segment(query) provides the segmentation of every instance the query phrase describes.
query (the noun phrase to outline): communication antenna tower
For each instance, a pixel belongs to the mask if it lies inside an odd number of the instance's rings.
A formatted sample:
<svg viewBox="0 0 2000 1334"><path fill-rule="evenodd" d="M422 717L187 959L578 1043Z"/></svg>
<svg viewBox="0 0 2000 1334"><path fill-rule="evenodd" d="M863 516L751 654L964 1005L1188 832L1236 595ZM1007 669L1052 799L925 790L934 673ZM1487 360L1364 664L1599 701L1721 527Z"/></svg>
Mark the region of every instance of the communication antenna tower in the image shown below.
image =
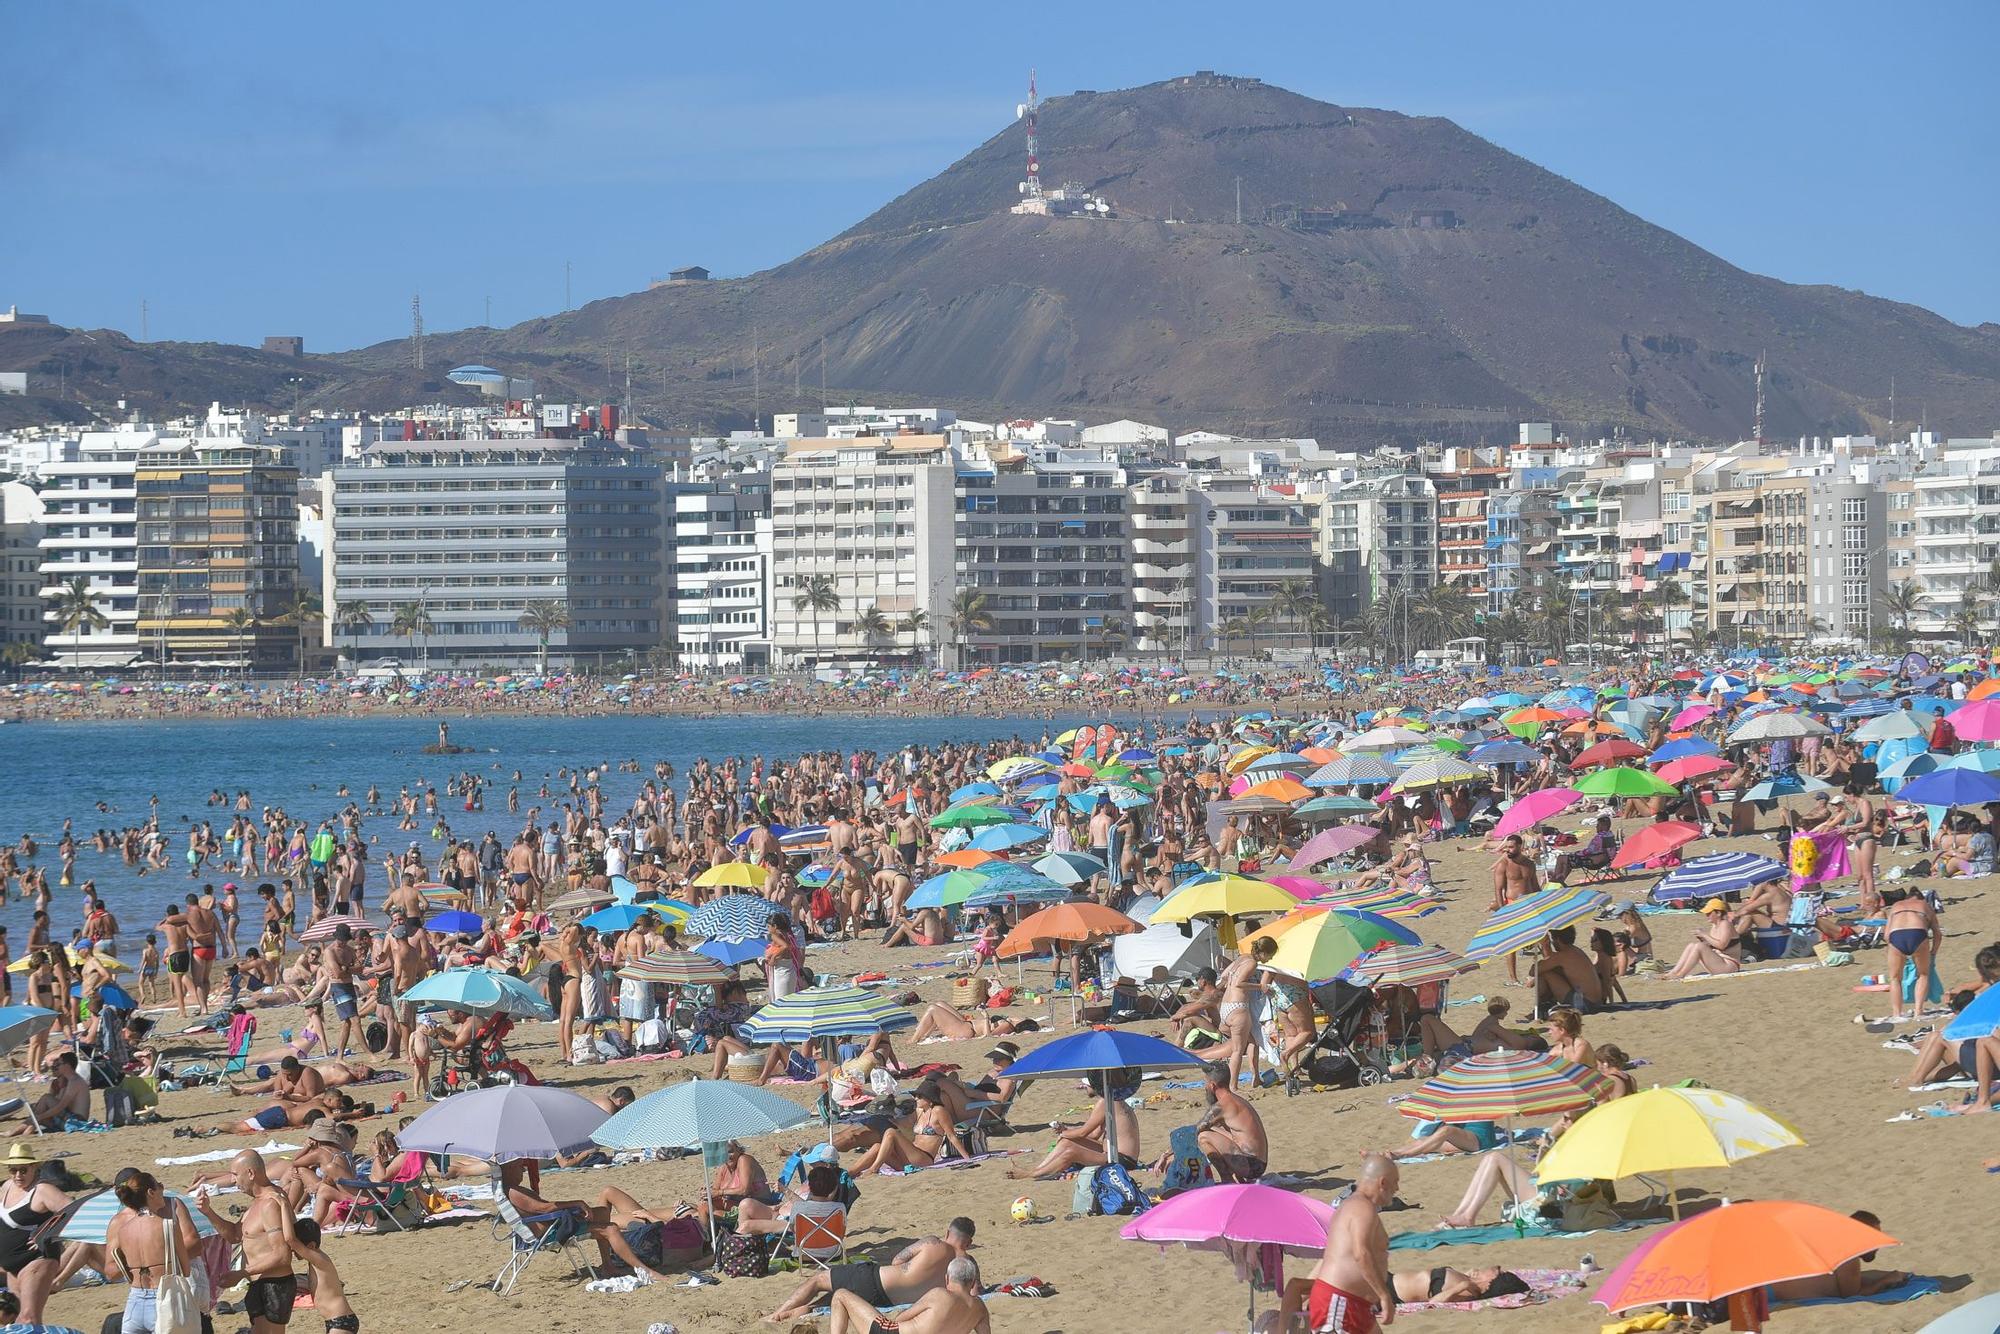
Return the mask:
<svg viewBox="0 0 2000 1334"><path fill-rule="evenodd" d="M1039 171L1037 106L1038 100L1035 71L1031 68L1029 96L1023 110L1026 134L1027 164L1024 196L1031 199L1041 199L1043 195Z"/></svg>
<svg viewBox="0 0 2000 1334"><path fill-rule="evenodd" d="M1767 369L1766 354L1761 351L1755 365L1755 382L1754 439L1760 446L1765 440L1765 384Z"/></svg>
<svg viewBox="0 0 2000 1334"><path fill-rule="evenodd" d="M415 368L421 371L424 367L423 324L420 293L412 295L411 306L412 321L411 346Z"/></svg>

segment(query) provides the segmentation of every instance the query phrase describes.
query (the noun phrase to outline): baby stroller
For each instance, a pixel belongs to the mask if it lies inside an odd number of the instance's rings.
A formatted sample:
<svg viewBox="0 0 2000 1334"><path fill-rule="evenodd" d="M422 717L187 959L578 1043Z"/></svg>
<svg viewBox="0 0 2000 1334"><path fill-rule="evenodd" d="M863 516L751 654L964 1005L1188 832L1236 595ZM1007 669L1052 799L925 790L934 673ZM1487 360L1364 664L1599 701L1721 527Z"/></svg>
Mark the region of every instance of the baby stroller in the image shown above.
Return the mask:
<svg viewBox="0 0 2000 1334"><path fill-rule="evenodd" d="M1371 1053L1361 1044L1370 1022L1374 995L1368 988L1337 979L1311 988L1312 1002L1326 1018L1311 1044L1284 1077L1287 1094L1293 1096L1309 1086L1348 1087L1386 1083L1390 1072L1378 1053Z"/></svg>
<svg viewBox="0 0 2000 1334"><path fill-rule="evenodd" d="M528 1066L507 1054L503 1045L513 1026L512 1018L502 1013L490 1017L476 1030L473 1042L462 1052L447 1052L441 1070L432 1078L431 1095L435 1101L465 1090L515 1083L536 1085L540 1083Z"/></svg>

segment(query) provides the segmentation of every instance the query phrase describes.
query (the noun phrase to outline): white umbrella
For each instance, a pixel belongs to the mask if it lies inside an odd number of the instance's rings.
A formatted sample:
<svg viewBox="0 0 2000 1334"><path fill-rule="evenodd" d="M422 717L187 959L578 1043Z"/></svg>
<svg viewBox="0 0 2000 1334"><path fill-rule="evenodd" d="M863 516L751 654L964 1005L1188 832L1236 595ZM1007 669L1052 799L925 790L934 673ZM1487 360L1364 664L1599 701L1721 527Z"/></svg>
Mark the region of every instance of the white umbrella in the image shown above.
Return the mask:
<svg viewBox="0 0 2000 1334"><path fill-rule="evenodd" d="M1912 711L1899 709L1870 718L1855 731L1854 735L1857 740L1865 742L1926 737L1927 733L1924 727L1914 716Z"/></svg>
<svg viewBox="0 0 2000 1334"><path fill-rule="evenodd" d="M1773 711L1755 717L1742 724L1729 735L1730 742L1747 742L1824 735L1830 730L1816 719L1801 713Z"/></svg>

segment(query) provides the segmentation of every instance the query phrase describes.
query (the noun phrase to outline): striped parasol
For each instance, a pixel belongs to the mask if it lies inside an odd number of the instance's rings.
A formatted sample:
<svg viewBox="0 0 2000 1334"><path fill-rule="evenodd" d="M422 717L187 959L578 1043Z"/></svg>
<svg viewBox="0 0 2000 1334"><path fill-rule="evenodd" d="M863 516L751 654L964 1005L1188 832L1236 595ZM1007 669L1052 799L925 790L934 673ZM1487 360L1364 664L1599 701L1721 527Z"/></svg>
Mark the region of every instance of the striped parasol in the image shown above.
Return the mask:
<svg viewBox="0 0 2000 1334"><path fill-rule="evenodd" d="M1336 787L1354 785L1377 785L1395 782L1401 775L1401 769L1393 763L1376 755L1342 756L1321 766L1302 780L1305 786L1312 788Z"/></svg>
<svg viewBox="0 0 2000 1334"><path fill-rule="evenodd" d="M1593 917L1610 899L1605 892L1580 886L1572 888L1553 885L1492 912L1473 937L1464 956L1475 962L1514 953L1539 941L1548 931Z"/></svg>
<svg viewBox="0 0 2000 1334"><path fill-rule="evenodd" d="M1783 862L1733 850L1690 859L1663 877L1652 889L1650 896L1655 903L1687 902L1738 893L1754 885L1785 878L1790 872Z"/></svg>
<svg viewBox="0 0 2000 1334"><path fill-rule="evenodd" d="M1412 987L1450 980L1474 970L1476 965L1453 952L1437 946L1393 944L1360 957L1352 964L1350 972L1367 985L1398 985Z"/></svg>
<svg viewBox="0 0 2000 1334"><path fill-rule="evenodd" d="M1391 790L1401 792L1490 779L1491 775L1481 767L1456 758L1447 757L1420 759L1404 771Z"/></svg>
<svg viewBox="0 0 2000 1334"><path fill-rule="evenodd" d="M1413 945L1419 943L1413 930L1374 914L1343 909L1300 906L1240 940L1238 949L1247 954L1260 938L1274 939L1278 948L1265 967L1317 985L1335 977L1361 956L1384 943Z"/></svg>
<svg viewBox="0 0 2000 1334"><path fill-rule="evenodd" d="M774 1092L721 1080L694 1080L661 1088L627 1105L600 1126L593 1136L599 1145L613 1149L696 1149L705 1144L739 1140L784 1131L813 1121L810 1110Z"/></svg>
<svg viewBox="0 0 2000 1334"><path fill-rule="evenodd" d="M1397 1106L1401 1114L1415 1119L1457 1124L1551 1115L1588 1107L1610 1089L1607 1078L1579 1064L1548 1053L1502 1050L1466 1058L1428 1081Z"/></svg>
<svg viewBox="0 0 2000 1334"><path fill-rule="evenodd" d="M965 907L973 909L1008 903L1059 903L1068 901L1072 896L1071 888L1024 865L999 863L991 873L984 875L963 901Z"/></svg>
<svg viewBox="0 0 2000 1334"><path fill-rule="evenodd" d="M741 938L764 934L769 917L780 911L777 905L759 895L738 893L726 895L699 906L687 918L685 929L695 936Z"/></svg>
<svg viewBox="0 0 2000 1334"><path fill-rule="evenodd" d="M889 999L855 986L822 986L799 991L764 1006L744 1025L745 1038L759 1044L777 1042L799 1043L821 1038L860 1036L914 1027L916 1015Z"/></svg>
<svg viewBox="0 0 2000 1334"><path fill-rule="evenodd" d="M366 917L351 914L329 916L311 924L301 932L298 938L303 944L331 940L340 926L348 926L353 934L359 935L374 929L374 925Z"/></svg>
<svg viewBox="0 0 2000 1334"><path fill-rule="evenodd" d="M617 971L620 978L643 982L685 985L717 985L730 980L730 974L711 958L688 951L647 955L627 962Z"/></svg>
<svg viewBox="0 0 2000 1334"><path fill-rule="evenodd" d="M111 1188L105 1188L75 1204L61 1223L57 1234L63 1241L104 1244L109 1223L125 1208ZM204 1237L217 1235L216 1230L203 1213L194 1199L180 1191L168 1190L166 1196L183 1204L191 1217L198 1235Z"/></svg>
<svg viewBox="0 0 2000 1334"><path fill-rule="evenodd" d="M1336 886L1307 900L1311 905L1359 910L1393 918L1416 919L1444 910L1441 902L1384 884L1371 887L1349 887Z"/></svg>

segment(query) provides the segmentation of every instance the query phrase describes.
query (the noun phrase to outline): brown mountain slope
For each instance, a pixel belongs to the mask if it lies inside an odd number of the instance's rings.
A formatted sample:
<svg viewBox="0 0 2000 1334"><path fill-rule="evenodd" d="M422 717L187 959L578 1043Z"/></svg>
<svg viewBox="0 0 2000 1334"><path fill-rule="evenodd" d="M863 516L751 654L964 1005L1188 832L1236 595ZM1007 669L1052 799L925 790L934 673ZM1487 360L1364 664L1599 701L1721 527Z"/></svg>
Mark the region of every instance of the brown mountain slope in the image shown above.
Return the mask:
<svg viewBox="0 0 2000 1334"><path fill-rule="evenodd" d="M758 381L764 412L817 399L822 342L832 396L937 401L970 409L1150 418L1181 427L1301 431L1349 441L1431 434L1498 437L1513 419L1552 417L1580 431L1611 426L1727 440L1750 429L1752 363L1761 349L1771 357L1767 430L1774 435L1880 428L1893 375L1901 403L1924 403L1934 426L1982 434L2000 420L2000 327L1963 328L1917 308L1829 288L1795 286L1750 274L1443 120L1332 106L1253 81L1210 77L1052 99L1040 116L1045 181L1077 181L1112 198L1114 219L1011 217L1025 149L1019 122L832 240L785 265L743 279L654 289L511 328L433 338L435 365L477 360L535 375L545 386L594 395L621 381L628 353L641 405L673 420L747 413ZM326 360L328 372L381 375L368 394L404 388L407 348L393 342ZM1278 225L1286 205L1320 210L1318 230Z"/></svg>

